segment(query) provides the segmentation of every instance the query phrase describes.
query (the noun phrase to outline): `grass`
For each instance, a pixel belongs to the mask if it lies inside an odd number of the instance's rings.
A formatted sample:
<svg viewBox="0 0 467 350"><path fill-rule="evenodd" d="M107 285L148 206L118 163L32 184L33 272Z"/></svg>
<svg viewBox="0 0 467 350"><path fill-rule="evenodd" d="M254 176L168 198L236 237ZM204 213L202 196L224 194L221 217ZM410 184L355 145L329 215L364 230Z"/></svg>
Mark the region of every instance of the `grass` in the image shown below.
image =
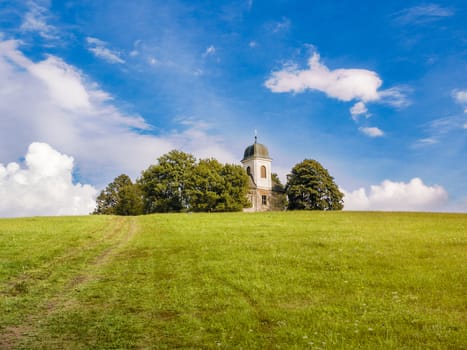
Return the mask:
<svg viewBox="0 0 467 350"><path fill-rule="evenodd" d="M467 263L467 214L457 214L316 212L289 212L253 214L171 214L136 217L101 217L8 219L0 221L0 349L115 349L138 348L171 349L176 348L217 349L221 348L268 349L465 349L467 345Z"/></svg>

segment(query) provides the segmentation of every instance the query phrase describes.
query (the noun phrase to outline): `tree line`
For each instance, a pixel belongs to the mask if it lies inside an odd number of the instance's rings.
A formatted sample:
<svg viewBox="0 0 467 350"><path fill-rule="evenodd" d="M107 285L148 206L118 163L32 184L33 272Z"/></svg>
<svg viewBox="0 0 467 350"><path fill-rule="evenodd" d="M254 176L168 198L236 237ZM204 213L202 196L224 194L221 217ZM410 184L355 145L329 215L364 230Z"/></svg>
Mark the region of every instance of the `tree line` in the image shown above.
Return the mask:
<svg viewBox="0 0 467 350"><path fill-rule="evenodd" d="M177 150L173 150L157 159L157 164L149 166L134 183L127 174L118 175L100 194L96 199L97 205L93 214L122 215L138 215L165 212L217 212L240 211L244 208L251 206L247 198L249 187L249 181L248 176L241 165L222 164L214 158L197 160L193 155ZM341 210L343 206L343 195L326 169L318 161L306 159L295 166L287 177L287 183L284 187L275 173L271 175L275 189L283 192L284 198L284 209L295 210Z"/></svg>

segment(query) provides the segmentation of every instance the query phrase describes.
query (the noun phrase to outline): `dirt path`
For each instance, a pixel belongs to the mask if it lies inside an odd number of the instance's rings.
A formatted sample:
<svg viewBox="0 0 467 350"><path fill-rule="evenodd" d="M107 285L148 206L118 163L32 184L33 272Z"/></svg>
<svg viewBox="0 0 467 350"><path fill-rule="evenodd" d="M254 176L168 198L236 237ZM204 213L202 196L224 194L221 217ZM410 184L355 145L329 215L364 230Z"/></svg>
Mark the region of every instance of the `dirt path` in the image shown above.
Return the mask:
<svg viewBox="0 0 467 350"><path fill-rule="evenodd" d="M32 305L26 318L19 324L13 326L9 326L2 330L0 328L0 349L7 350L17 348L27 337L34 337L36 330L36 326L40 320L45 319L59 309L65 307L69 301L68 295L81 286L86 284L96 279L97 272L104 266L110 262L114 256L132 240L138 232L137 218L133 217L117 217L112 221L114 223L107 233L99 240L94 241L87 245L78 247L61 256L57 257L41 266L39 270L51 268L62 262L72 259L77 256L84 250L94 250L102 243L108 241L113 241L110 245L100 251L97 251L95 255L78 273L68 276L67 281L63 286L54 291L53 295L42 300L40 304ZM24 274L10 283L19 283L28 277Z"/></svg>

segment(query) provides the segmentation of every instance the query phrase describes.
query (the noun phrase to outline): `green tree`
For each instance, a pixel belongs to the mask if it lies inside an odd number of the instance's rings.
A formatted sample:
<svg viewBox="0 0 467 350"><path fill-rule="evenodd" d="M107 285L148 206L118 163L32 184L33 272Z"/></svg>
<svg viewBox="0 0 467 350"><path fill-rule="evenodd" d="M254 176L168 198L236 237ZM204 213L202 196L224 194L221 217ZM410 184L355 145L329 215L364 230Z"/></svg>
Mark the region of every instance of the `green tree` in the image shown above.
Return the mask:
<svg viewBox="0 0 467 350"><path fill-rule="evenodd" d="M142 175L138 182L143 193L144 201L144 209L146 213L192 211L200 212L217 211L237 211L248 205L246 194L248 190L248 178L242 167L237 165L223 165L214 159L204 159L197 162L192 155L178 151L172 151L158 159L158 164L150 166L147 170L143 171Z"/></svg>
<svg viewBox="0 0 467 350"><path fill-rule="evenodd" d="M143 211L142 195L138 185L133 184L129 176L125 174L122 174L115 178L99 195L96 200L97 204L94 214L119 215L141 215Z"/></svg>
<svg viewBox="0 0 467 350"><path fill-rule="evenodd" d="M168 153L160 157L157 165L151 165L147 170L143 171L138 183L143 193L144 201L144 209L145 213L163 212L178 212L188 210L189 203L188 199L187 186L190 181L196 162L195 157L182 151L173 150Z"/></svg>
<svg viewBox="0 0 467 350"><path fill-rule="evenodd" d="M230 164L225 164L222 169L221 175L224 180L224 187L222 193L221 200L217 207L217 211L241 211L242 209L251 205L247 199L247 195L249 187L249 178L242 166Z"/></svg>
<svg viewBox="0 0 467 350"><path fill-rule="evenodd" d="M287 206L287 198L286 194L285 187L281 182L277 174L272 172L271 176L273 192L273 194L271 198L271 207L275 210L284 210Z"/></svg>
<svg viewBox="0 0 467 350"><path fill-rule="evenodd" d="M317 210L342 210L343 206L343 194L335 183L333 178L329 173L320 163L315 160L306 159L300 163L296 164L287 178L286 192L288 197L288 209L294 210L298 209Z"/></svg>
<svg viewBox="0 0 467 350"><path fill-rule="evenodd" d="M190 210L197 212L200 211L216 211L221 200L222 196L222 192L225 185L225 181L221 175L223 165L214 159L203 159L205 160L200 160L193 170L188 189L187 190L189 201Z"/></svg>

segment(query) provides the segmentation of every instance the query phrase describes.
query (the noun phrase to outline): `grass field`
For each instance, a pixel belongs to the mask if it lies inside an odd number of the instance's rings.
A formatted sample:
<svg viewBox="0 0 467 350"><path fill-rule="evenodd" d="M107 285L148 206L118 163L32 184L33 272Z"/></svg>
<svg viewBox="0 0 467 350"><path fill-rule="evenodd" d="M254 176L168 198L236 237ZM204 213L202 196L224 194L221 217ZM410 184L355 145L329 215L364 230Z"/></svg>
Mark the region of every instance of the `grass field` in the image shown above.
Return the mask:
<svg viewBox="0 0 467 350"><path fill-rule="evenodd" d="M288 212L255 214L172 214L135 217L108 217L102 216L13 219L0 219L0 349L166 349L183 348L206 349L467 349L467 214L453 214L314 212Z"/></svg>

